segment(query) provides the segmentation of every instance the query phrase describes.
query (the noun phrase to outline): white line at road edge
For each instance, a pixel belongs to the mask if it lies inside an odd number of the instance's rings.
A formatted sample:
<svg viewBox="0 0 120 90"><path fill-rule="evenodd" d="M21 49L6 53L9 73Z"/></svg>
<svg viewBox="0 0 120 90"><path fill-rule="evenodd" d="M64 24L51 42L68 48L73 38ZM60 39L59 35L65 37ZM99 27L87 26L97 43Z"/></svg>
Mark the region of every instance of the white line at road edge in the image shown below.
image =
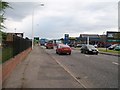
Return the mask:
<svg viewBox="0 0 120 90"><path fill-rule="evenodd" d="M114 63L112 64L119 65L119 64L115 62L111 62Z"/></svg>
<svg viewBox="0 0 120 90"><path fill-rule="evenodd" d="M62 68L63 66L63 69L67 72L79 83L85 88L87 88L84 84L75 77L67 68L58 61L53 57L50 55Z"/></svg>

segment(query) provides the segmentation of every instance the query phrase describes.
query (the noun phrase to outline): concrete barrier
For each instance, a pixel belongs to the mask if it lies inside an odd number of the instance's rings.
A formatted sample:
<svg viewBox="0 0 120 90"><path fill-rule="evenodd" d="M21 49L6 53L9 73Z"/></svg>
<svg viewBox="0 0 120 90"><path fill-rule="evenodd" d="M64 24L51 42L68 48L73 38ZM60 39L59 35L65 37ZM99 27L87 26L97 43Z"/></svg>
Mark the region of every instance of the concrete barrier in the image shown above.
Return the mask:
<svg viewBox="0 0 120 90"><path fill-rule="evenodd" d="M28 54L29 54L32 49L30 48L17 55L13 58L12 58L4 63L2 65L2 83L9 77L12 72L21 61L25 59Z"/></svg>

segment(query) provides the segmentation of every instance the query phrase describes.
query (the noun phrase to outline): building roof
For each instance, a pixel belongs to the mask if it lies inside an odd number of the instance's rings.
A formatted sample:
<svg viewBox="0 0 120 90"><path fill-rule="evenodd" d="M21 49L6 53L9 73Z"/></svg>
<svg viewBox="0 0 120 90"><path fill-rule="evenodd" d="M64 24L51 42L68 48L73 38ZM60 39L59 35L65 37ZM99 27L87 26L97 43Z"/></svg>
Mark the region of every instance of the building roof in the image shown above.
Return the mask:
<svg viewBox="0 0 120 90"><path fill-rule="evenodd" d="M91 38L99 38L99 35L97 34L80 34L80 37L88 37L89 36Z"/></svg>

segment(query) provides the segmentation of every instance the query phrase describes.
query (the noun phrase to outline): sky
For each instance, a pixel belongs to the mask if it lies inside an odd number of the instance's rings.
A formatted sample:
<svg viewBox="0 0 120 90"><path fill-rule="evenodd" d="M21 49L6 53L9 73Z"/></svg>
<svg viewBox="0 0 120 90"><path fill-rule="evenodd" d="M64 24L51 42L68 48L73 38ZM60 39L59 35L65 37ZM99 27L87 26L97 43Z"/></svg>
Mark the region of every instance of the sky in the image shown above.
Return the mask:
<svg viewBox="0 0 120 90"><path fill-rule="evenodd" d="M118 1L120 0L14 0L14 3L13 0L4 0L2 1L6 1L10 3L10 5L13 9L10 8L6 10L5 16L7 19L4 24L7 28L3 31L8 32L14 32L18 33L20 32L24 33L24 37L27 37L32 38L32 31L35 38L36 37L51 39L55 39L64 38L64 34L69 34L70 37L79 37L80 34L105 34L107 30L108 31L118 31ZM40 4L44 4L44 6L43 6ZM33 16L33 20L32 18Z"/></svg>

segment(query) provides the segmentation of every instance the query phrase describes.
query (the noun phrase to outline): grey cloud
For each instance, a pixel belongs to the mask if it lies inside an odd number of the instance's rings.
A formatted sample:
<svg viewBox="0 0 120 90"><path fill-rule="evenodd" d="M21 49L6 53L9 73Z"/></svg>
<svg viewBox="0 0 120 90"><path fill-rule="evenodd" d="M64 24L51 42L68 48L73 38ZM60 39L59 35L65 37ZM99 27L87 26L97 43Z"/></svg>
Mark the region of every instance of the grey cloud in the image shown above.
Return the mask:
<svg viewBox="0 0 120 90"><path fill-rule="evenodd" d="M26 17L27 16L32 14L33 6L37 4L38 3L33 2L35 3L29 2L9 2L11 7L12 7L12 9L10 8L7 9L6 12L5 16L8 18L11 18L16 21L20 21Z"/></svg>
<svg viewBox="0 0 120 90"><path fill-rule="evenodd" d="M97 31L102 32L108 29L112 28L117 27L117 10L115 5L117 5L116 3L110 2L101 2L87 3L87 2L82 3L74 2L76 3L64 4L67 6L60 7L55 4L59 4L58 3L54 3L51 9L50 5L46 6L44 10L42 11L41 12L42 18L36 17L34 18L36 18L34 22L34 34L37 36L43 37L54 38L63 36L64 33L74 33L93 32L93 33ZM14 9L8 9L6 15L7 17L11 18L15 21L20 21L28 16L32 14L33 5L34 6L38 4L39 3L26 2L20 3L16 2L18 3L10 3ZM27 28L30 30L31 29L30 24L25 26L27 27L26 28L23 27L23 31L25 28L26 30L26 35L31 36L30 32L32 31L27 31ZM92 17L94 19L94 23L90 18ZM36 8L36 12L37 11L41 8ZM62 13L59 15L57 15L57 12ZM50 17L49 15L50 12ZM49 4L48 2L47 4ZM88 18L88 22L87 20ZM29 23L25 23L27 24ZM92 21L89 21L90 20Z"/></svg>
<svg viewBox="0 0 120 90"><path fill-rule="evenodd" d="M117 4L119 3L115 2L110 2L112 1L108 2L95 2L91 3L87 6L85 8L86 10L95 12L96 11L104 11L108 12L112 10L117 9Z"/></svg>

